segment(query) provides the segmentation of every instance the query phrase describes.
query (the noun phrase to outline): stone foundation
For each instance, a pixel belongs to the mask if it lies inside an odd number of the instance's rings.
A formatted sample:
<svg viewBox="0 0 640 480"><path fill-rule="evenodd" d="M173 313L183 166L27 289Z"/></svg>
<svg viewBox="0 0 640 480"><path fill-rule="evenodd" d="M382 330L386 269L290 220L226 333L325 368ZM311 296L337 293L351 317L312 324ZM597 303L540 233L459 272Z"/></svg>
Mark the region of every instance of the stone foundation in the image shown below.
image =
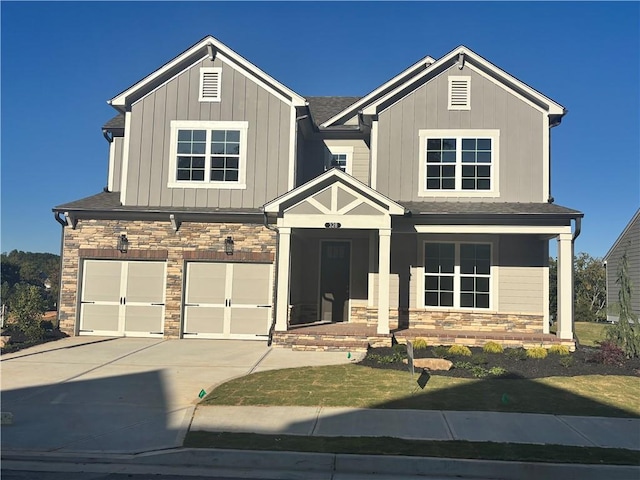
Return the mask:
<svg viewBox="0 0 640 480"><path fill-rule="evenodd" d="M169 222L104 220L85 220L79 219L75 229L65 227L61 279L62 283L59 310L60 330L69 335L76 335L76 323L79 319L79 299L80 267L82 259L149 260L164 260L167 264L164 337L169 338L179 338L181 331L181 310L184 266L186 260L208 260L248 262L257 261L274 263L276 248L276 233L259 224L221 223L199 223L183 222L176 233ZM115 248L118 236L125 232L129 241L128 253L121 253ZM234 255L227 255L224 251L224 238L232 235L234 242Z"/></svg>

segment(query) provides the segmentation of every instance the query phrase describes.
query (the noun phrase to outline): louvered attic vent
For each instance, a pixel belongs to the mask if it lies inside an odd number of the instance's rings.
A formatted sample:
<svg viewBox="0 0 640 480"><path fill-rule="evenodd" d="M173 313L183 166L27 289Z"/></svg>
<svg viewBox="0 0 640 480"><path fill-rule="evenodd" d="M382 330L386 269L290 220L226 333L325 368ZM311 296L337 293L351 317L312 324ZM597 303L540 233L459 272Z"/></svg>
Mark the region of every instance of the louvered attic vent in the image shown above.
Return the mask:
<svg viewBox="0 0 640 480"><path fill-rule="evenodd" d="M205 101L216 102L220 101L221 81L221 68L217 67L204 67L200 69L200 94L199 101Z"/></svg>
<svg viewBox="0 0 640 480"><path fill-rule="evenodd" d="M470 77L466 76L451 76L449 79L448 106L448 110L470 110Z"/></svg>

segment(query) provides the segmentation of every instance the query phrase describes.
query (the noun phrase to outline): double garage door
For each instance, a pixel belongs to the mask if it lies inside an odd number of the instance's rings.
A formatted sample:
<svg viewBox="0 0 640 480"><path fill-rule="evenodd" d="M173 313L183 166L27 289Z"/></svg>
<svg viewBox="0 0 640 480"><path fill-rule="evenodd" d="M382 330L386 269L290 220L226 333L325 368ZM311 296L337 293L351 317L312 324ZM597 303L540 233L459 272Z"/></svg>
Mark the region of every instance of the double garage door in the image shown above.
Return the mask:
<svg viewBox="0 0 640 480"><path fill-rule="evenodd" d="M216 338L263 339L267 336L271 321L273 273L272 264L250 263L190 262L186 265L182 316L184 338ZM164 332L166 276L166 262L149 261L85 260L83 266L79 335L162 337Z"/></svg>

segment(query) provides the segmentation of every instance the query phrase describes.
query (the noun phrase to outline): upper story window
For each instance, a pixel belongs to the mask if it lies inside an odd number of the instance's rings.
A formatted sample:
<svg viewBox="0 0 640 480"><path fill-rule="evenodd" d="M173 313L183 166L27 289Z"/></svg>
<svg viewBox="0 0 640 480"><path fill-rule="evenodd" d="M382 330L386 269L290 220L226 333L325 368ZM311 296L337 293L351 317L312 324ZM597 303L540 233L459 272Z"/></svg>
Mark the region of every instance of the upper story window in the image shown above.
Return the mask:
<svg viewBox="0 0 640 480"><path fill-rule="evenodd" d="M420 130L420 177L419 196L498 196L498 165L499 131L495 130Z"/></svg>
<svg viewBox="0 0 640 480"><path fill-rule="evenodd" d="M338 168L347 174L352 175L352 167L353 147L345 146L327 146L328 152L325 161L325 171L334 168Z"/></svg>
<svg viewBox="0 0 640 480"><path fill-rule="evenodd" d="M248 122L240 121L231 122L201 121L171 121L171 150L169 187L204 188L242 189L246 188L246 159Z"/></svg>
<svg viewBox="0 0 640 480"><path fill-rule="evenodd" d="M219 102L221 98L221 79L222 69L219 67L202 67L200 70L200 80L199 101L204 102Z"/></svg>
<svg viewBox="0 0 640 480"><path fill-rule="evenodd" d="M448 110L470 110L471 107L470 88L471 77L467 76L450 76L448 79Z"/></svg>

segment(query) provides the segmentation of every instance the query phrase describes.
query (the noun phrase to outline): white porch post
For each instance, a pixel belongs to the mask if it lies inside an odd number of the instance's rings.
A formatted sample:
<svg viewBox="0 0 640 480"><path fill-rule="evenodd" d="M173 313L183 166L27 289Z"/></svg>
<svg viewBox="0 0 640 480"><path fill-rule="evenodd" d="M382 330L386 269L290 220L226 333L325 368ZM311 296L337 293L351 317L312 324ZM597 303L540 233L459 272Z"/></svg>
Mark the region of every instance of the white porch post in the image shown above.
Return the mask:
<svg viewBox="0 0 640 480"><path fill-rule="evenodd" d="M557 306L558 310L557 329L557 336L561 339L565 339L569 340L573 339L572 322L573 318L573 261L572 234L568 233L563 233L558 235L557 289Z"/></svg>
<svg viewBox="0 0 640 480"><path fill-rule="evenodd" d="M290 277L290 257L291 227L279 227L279 240L277 256L277 266L278 270L277 285L276 312L276 316L275 331L287 331L288 325L289 293Z"/></svg>
<svg viewBox="0 0 640 480"><path fill-rule="evenodd" d="M391 229L379 229L379 256L378 279L378 317L377 334L387 334L390 332L389 323L389 288L390 266L390 245Z"/></svg>

